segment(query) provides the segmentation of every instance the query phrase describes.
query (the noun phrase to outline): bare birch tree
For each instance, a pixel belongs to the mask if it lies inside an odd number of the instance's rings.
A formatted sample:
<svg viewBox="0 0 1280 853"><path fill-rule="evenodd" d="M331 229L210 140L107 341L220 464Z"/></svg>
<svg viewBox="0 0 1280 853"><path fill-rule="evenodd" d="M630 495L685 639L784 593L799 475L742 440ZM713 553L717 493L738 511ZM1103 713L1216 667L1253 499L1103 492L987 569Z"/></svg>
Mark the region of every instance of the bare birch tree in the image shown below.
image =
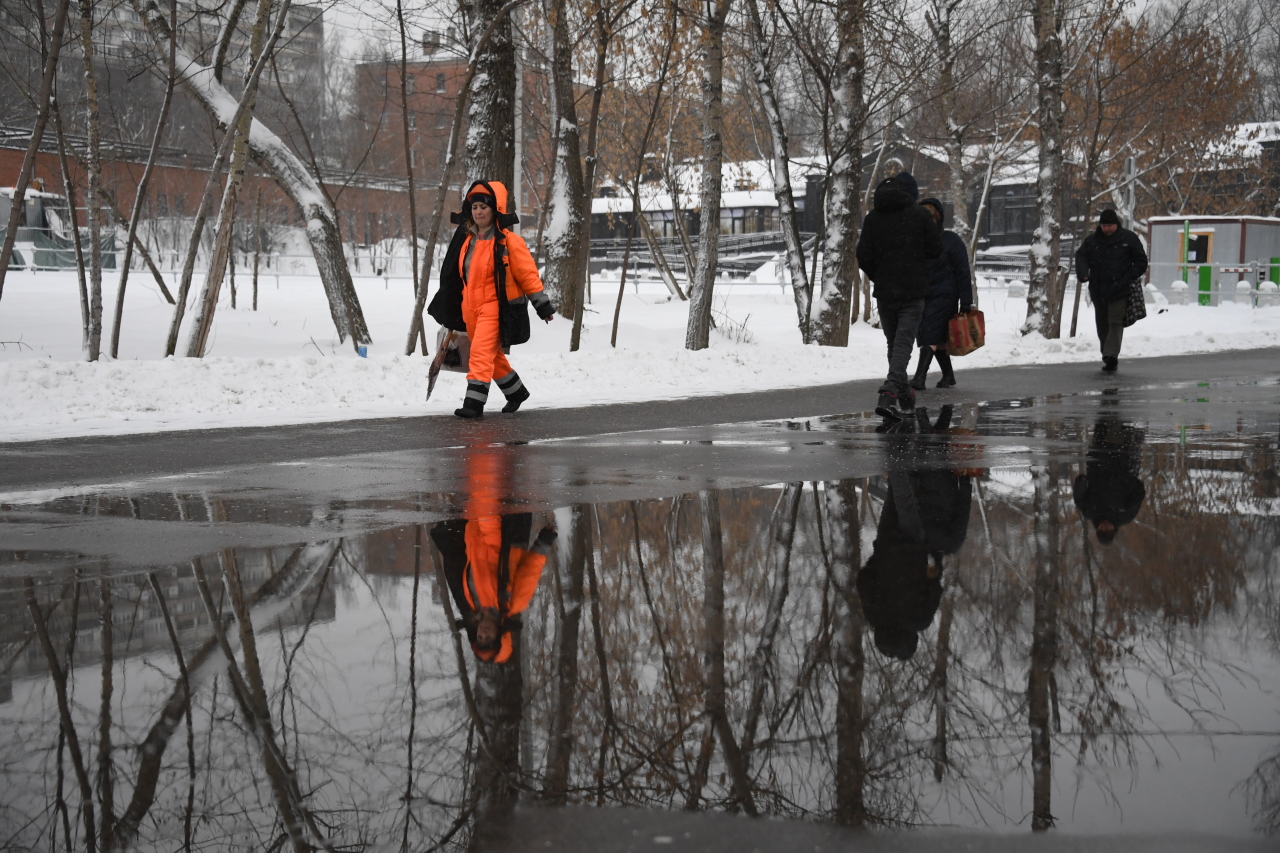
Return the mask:
<svg viewBox="0 0 1280 853"><path fill-rule="evenodd" d="M1066 11L1066 0L1030 0L1035 42L1036 118L1038 133L1037 226L1032 237L1026 319L1021 330L1023 335L1037 332L1048 338L1059 338L1064 278L1060 270L1062 218L1062 192L1064 184L1063 125L1063 33Z"/></svg>
<svg viewBox="0 0 1280 853"><path fill-rule="evenodd" d="M306 231L328 301L332 319L341 341L351 337L353 346L370 343L371 339L346 261L336 213L318 180L277 135L255 119L251 121L247 137L250 154L296 204L307 226ZM214 76L210 67L199 62L179 44L176 49L177 67L181 81L214 121L231 133L238 114L238 102ZM156 0L130 0L158 49L167 52L173 34ZM270 57L269 49L263 51L263 57Z"/></svg>
<svg viewBox="0 0 1280 853"><path fill-rule="evenodd" d="M822 277L821 290L813 305L812 341L827 346L848 346L852 292L857 273L856 244L862 216L859 199L862 177L861 136L867 117L864 87L866 68L865 28L868 12L866 0L852 0L835 6L835 25L838 43L831 83L832 117L830 132L830 167L825 196Z"/></svg>
<svg viewBox="0 0 1280 853"><path fill-rule="evenodd" d="M97 74L95 70L93 32L95 6L93 0L78 0L80 11L80 30L87 117L87 147L85 159L86 173L86 211L89 245L89 330L86 357L89 362L98 360L101 347L102 317L102 208L99 192L102 185L100 127Z"/></svg>
<svg viewBox="0 0 1280 853"><path fill-rule="evenodd" d="M726 21L733 0L709 0L705 5L705 17L701 20L702 86L702 135L700 203L701 227L698 243L696 265L690 283L690 302L685 345L688 350L701 350L708 347L713 299L718 260L723 158L723 105L724 41Z"/></svg>
<svg viewBox="0 0 1280 853"><path fill-rule="evenodd" d="M551 33L551 60L554 161L550 197L543 234L543 282L562 315L573 320L577 311L577 288L580 266L585 260L581 249L586 222L581 201L585 193L574 85L573 47L568 28L568 5L565 0L550 0L546 9L547 23Z"/></svg>
<svg viewBox="0 0 1280 853"><path fill-rule="evenodd" d="M215 231L215 245L202 293L198 301L198 311L190 334L186 356L204 357L222 283L233 248L235 212L248 161L248 138L256 103L259 76L253 75L253 69L263 57L273 5L272 0L258 0L255 19L251 29L247 72L242 100L247 104L233 130L229 126L227 133L234 133L230 164ZM282 31L292 0L284 0L279 10L277 32Z"/></svg>
<svg viewBox="0 0 1280 853"><path fill-rule="evenodd" d="M778 205L778 218L785 245L787 267L792 287L802 342L809 343L811 336L812 283L807 275L790 173L791 163L789 141L775 84L777 55L782 49L777 34L777 26L773 27L773 39L767 38L758 0L746 0L752 54L750 60L758 94L766 116L770 135L773 192Z"/></svg>

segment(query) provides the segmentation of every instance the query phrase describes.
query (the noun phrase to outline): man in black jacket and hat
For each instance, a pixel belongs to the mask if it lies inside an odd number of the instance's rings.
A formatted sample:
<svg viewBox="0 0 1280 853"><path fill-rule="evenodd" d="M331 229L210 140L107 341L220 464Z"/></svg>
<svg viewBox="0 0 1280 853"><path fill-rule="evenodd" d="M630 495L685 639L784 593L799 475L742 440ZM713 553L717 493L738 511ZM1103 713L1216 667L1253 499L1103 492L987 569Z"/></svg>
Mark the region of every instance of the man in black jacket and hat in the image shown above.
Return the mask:
<svg viewBox="0 0 1280 853"><path fill-rule="evenodd" d="M864 219L856 250L858 264L873 282L880 323L888 344L889 373L879 390L876 412L884 417L899 420L914 409L914 392L908 382L907 371L929 286L931 261L942 254L941 233L930 213L917 203L919 192L917 182L909 172L904 171L878 184L874 194L873 209Z"/></svg>
<svg viewBox="0 0 1280 853"><path fill-rule="evenodd" d="M1116 211L1108 207L1100 216L1098 228L1082 244L1076 254L1077 277L1080 282L1088 282L1103 359L1103 372L1114 372L1118 366L1130 285L1147 271L1148 256L1135 233L1122 227Z"/></svg>

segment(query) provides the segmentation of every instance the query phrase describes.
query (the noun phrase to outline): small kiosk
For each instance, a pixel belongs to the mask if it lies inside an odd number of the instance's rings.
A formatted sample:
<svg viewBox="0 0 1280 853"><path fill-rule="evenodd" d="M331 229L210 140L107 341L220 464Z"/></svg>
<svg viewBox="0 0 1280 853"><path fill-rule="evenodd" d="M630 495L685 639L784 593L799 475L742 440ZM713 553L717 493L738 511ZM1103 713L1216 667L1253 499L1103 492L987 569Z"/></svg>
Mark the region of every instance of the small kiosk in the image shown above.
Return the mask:
<svg viewBox="0 0 1280 853"><path fill-rule="evenodd" d="M1176 304L1188 301L1202 305L1218 305L1224 300L1247 301L1253 305L1280 304L1280 218L1248 216L1205 216L1175 217L1150 217L1146 236L1150 257L1147 281Z"/></svg>

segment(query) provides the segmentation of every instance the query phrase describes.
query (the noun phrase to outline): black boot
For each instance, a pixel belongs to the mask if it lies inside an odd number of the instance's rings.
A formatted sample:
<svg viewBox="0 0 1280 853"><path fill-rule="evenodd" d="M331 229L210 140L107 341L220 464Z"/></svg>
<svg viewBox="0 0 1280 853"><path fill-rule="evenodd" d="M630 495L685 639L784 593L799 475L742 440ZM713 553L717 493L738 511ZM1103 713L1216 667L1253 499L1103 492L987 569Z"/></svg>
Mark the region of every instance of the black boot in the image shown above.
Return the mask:
<svg viewBox="0 0 1280 853"><path fill-rule="evenodd" d="M956 385L953 369L949 353L941 350L934 353L943 372L943 376L936 385L937 388L948 388Z"/></svg>
<svg viewBox="0 0 1280 853"><path fill-rule="evenodd" d="M918 390L923 390L926 386L926 378L935 352L928 345L920 348L916 370L914 376L909 383L912 388Z"/></svg>
<svg viewBox="0 0 1280 853"><path fill-rule="evenodd" d="M524 385L516 372L514 370L506 376L496 380L497 385L504 395L507 401L501 411L505 413L513 413L517 411L522 403L530 397L530 393Z"/></svg>
<svg viewBox="0 0 1280 853"><path fill-rule="evenodd" d="M459 417L473 419L482 417L484 408L488 393L488 384L468 379L468 386L462 407L455 410L454 414Z"/></svg>

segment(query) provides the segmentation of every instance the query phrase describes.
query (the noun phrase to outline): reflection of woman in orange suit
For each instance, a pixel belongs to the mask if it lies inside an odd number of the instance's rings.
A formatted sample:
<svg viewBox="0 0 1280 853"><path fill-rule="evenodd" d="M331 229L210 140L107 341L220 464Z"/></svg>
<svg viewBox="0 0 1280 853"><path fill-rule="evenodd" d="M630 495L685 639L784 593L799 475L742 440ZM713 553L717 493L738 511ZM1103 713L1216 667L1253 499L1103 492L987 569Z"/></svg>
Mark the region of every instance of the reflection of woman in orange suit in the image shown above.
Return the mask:
<svg viewBox="0 0 1280 853"><path fill-rule="evenodd" d="M469 520L458 519L436 525L431 535L444 560L445 573L452 597L461 614L460 625L466 630L477 659L501 664L511 657L513 650L512 632L520 630L522 623L521 615L527 608L537 588L547 555L557 535L552 525L543 527L533 544L529 545L532 523L532 513L489 515Z"/></svg>

